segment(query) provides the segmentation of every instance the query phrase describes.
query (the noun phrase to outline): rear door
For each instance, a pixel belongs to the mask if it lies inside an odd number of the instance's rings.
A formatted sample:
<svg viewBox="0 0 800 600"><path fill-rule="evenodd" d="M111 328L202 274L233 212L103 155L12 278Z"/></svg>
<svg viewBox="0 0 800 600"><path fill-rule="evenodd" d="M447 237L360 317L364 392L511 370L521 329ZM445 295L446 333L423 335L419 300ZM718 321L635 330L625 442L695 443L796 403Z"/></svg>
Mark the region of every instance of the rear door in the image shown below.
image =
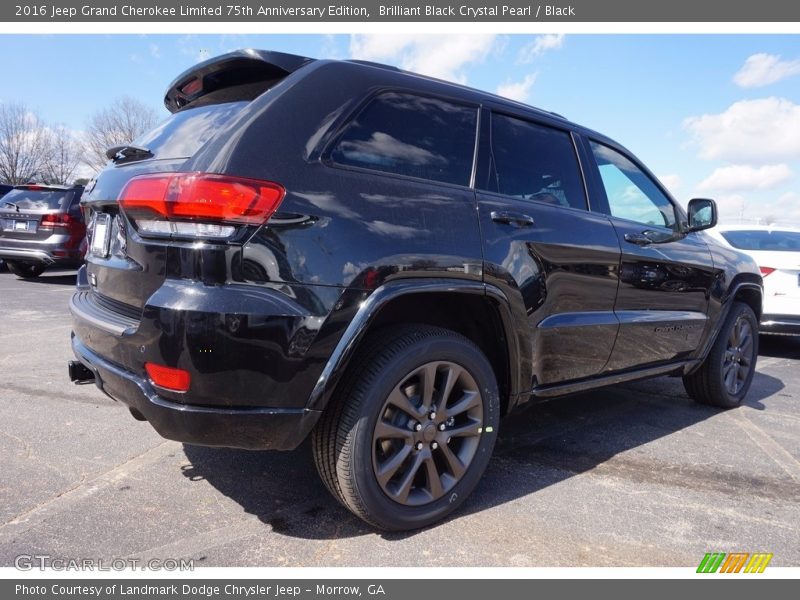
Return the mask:
<svg viewBox="0 0 800 600"><path fill-rule="evenodd" d="M590 212L572 133L565 127L513 114L485 111L482 120L482 154L475 187L484 242L484 269L486 281L505 289L509 297L521 297L527 314L527 338L533 341L532 387L589 377L602 371L611 353L618 327L614 312L620 249L614 229L605 215Z"/></svg>
<svg viewBox="0 0 800 600"><path fill-rule="evenodd" d="M609 215L621 247L620 284L614 310L620 323L618 338L606 370L613 371L688 357L697 347L708 324L707 313L709 295L714 278L713 262L708 247L698 234L676 234L682 215L652 175L632 157L621 150L599 141L588 139L585 143L596 202L593 208Z"/></svg>

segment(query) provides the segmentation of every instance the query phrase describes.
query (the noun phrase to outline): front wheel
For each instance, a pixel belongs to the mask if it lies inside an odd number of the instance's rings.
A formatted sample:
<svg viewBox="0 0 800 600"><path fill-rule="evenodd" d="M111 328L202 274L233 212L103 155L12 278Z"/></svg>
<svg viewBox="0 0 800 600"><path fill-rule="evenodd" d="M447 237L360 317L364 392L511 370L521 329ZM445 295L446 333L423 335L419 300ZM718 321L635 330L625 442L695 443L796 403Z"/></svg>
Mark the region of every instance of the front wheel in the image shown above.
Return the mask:
<svg viewBox="0 0 800 600"><path fill-rule="evenodd" d="M456 510L476 486L488 463L496 439L499 416L499 391L491 365L477 346L457 333L436 327L420 326L385 329L369 341L354 361L313 435L313 449L318 470L329 490L352 512L374 526L388 530L408 530L430 525Z"/></svg>
<svg viewBox="0 0 800 600"><path fill-rule="evenodd" d="M35 278L42 274L46 268L45 265L40 264L11 261L6 261L8 267L11 272L21 278L26 279L30 279Z"/></svg>
<svg viewBox="0 0 800 600"><path fill-rule="evenodd" d="M689 396L699 403L726 408L735 408L741 404L750 387L755 371L758 348L758 321L752 309L745 303L735 302L708 355L699 369L690 375L684 377L683 382Z"/></svg>

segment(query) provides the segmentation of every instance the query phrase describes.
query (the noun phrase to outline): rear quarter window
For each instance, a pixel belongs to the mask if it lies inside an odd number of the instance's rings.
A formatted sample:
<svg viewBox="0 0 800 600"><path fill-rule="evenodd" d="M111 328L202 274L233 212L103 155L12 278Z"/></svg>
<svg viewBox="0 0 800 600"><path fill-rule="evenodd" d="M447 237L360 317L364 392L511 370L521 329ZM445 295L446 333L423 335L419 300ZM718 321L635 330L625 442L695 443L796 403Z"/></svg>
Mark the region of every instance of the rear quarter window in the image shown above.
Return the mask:
<svg viewBox="0 0 800 600"><path fill-rule="evenodd" d="M338 164L459 185L470 185L476 137L477 108L457 104L440 99L390 91L375 98L348 124L336 143L330 155L331 160Z"/></svg>

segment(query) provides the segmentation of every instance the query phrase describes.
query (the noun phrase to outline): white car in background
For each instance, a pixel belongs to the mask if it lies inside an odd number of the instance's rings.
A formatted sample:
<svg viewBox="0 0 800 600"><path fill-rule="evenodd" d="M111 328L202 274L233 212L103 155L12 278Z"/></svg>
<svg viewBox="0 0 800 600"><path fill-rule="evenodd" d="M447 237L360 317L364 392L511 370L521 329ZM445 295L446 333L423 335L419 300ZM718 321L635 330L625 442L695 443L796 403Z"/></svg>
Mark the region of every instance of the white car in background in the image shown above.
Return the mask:
<svg viewBox="0 0 800 600"><path fill-rule="evenodd" d="M730 225L720 224L706 232L725 244L752 256L759 266L763 277L764 291L763 313L761 318L760 329L761 333L800 334L800 229L776 226L750 225Z"/></svg>

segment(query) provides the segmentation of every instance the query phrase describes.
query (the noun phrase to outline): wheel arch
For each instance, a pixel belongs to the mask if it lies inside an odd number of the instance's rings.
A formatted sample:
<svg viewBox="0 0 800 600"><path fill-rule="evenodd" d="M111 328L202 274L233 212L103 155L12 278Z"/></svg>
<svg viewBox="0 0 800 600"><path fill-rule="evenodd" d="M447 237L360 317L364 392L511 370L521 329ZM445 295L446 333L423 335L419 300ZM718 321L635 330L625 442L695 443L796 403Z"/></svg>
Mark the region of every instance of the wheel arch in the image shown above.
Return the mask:
<svg viewBox="0 0 800 600"><path fill-rule="evenodd" d="M452 279L407 279L387 283L377 289L363 302L333 351L309 398L306 408L323 411L364 338L369 334L385 326L410 322L438 326L453 330L472 340L486 355L495 372L501 394L501 415L514 405L517 395L523 391L524 372L524 349L515 330L515 321L510 304L504 294L496 287L479 282Z"/></svg>

